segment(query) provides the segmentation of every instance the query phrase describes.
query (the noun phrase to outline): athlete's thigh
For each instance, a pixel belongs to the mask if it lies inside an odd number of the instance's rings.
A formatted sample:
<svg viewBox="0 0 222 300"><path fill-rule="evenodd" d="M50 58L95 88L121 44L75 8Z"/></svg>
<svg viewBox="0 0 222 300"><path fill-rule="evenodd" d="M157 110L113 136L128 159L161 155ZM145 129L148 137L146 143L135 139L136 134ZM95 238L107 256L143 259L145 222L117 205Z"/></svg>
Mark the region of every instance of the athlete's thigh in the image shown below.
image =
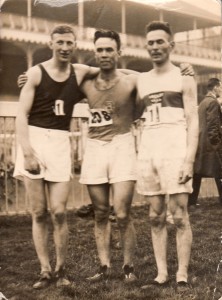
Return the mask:
<svg viewBox="0 0 222 300"><path fill-rule="evenodd" d="M39 212L44 211L47 209L47 205L46 188L45 183L43 179L31 179L25 176L24 178L24 182L26 190L29 199L30 205L31 203L31 208L33 212Z"/></svg>
<svg viewBox="0 0 222 300"><path fill-rule="evenodd" d="M123 181L121 182L113 183L112 186L113 205L116 212L126 212L130 211L130 208L131 206L134 193L134 191L135 181Z"/></svg>
<svg viewBox="0 0 222 300"><path fill-rule="evenodd" d="M113 142L112 147L110 150L109 163L109 182L112 184L119 182L127 181L136 180L136 159L135 142L131 132L120 137L117 137L115 141Z"/></svg>
<svg viewBox="0 0 222 300"><path fill-rule="evenodd" d="M62 133L62 134L53 133L52 134L52 135L48 141L47 145L45 145L44 153L46 166L45 173L45 179L49 182L66 182L70 180L71 176L71 149L69 137L68 138L67 132Z"/></svg>
<svg viewBox="0 0 222 300"><path fill-rule="evenodd" d="M109 146L108 148L104 145L97 141L92 140L88 139L87 142L84 155L83 157L83 161L81 169L81 174L80 183L90 185L97 185L102 184L108 182L107 171L107 159L106 159Z"/></svg>
<svg viewBox="0 0 222 300"><path fill-rule="evenodd" d="M169 196L169 202L168 204L170 212L176 217L180 218L184 216L184 214L187 214L188 194L189 195L188 193L180 193L176 194L173 194Z"/></svg>
<svg viewBox="0 0 222 300"><path fill-rule="evenodd" d="M70 190L70 181L66 181L66 182L47 182L49 194L49 201L51 210L54 212L54 211L59 212L63 212L65 211L68 199L68 195Z"/></svg>
<svg viewBox="0 0 222 300"><path fill-rule="evenodd" d="M95 210L107 209L109 206L110 187L111 186L107 183L103 184L99 184L95 185L96 184L88 185L87 184L88 191L93 205Z"/></svg>
<svg viewBox="0 0 222 300"><path fill-rule="evenodd" d="M166 209L166 206L165 195L155 195L153 196L148 196L146 197L150 206L150 208L149 213L150 217L154 217L161 214L165 213Z"/></svg>

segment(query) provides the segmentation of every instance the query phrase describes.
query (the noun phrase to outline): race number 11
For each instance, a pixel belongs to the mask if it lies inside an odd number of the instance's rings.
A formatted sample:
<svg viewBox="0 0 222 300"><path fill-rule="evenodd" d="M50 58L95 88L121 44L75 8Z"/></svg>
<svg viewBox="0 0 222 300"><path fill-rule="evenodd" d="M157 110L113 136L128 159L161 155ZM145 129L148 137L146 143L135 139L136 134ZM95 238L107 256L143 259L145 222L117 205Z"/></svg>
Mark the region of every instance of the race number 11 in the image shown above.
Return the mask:
<svg viewBox="0 0 222 300"><path fill-rule="evenodd" d="M147 108L148 110L148 117L150 122L152 123L156 123L160 122L160 113L161 103L155 103L157 104L153 104Z"/></svg>

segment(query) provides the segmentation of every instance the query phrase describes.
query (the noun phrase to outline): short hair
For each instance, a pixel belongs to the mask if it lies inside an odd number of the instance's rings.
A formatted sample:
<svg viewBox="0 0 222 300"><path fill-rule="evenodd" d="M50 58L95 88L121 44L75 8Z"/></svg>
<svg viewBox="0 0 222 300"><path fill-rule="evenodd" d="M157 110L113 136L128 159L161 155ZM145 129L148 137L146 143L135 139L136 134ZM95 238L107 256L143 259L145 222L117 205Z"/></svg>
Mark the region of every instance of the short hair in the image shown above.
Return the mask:
<svg viewBox="0 0 222 300"><path fill-rule="evenodd" d="M207 89L208 91L212 91L213 90L215 86L220 86L221 82L218 78L210 78L207 85Z"/></svg>
<svg viewBox="0 0 222 300"><path fill-rule="evenodd" d="M106 30L100 29L96 31L94 35L94 45L95 43L99 38L103 38L104 37L112 39L116 41L117 46L117 50L120 50L121 46L121 42L120 37L118 33L112 30Z"/></svg>
<svg viewBox="0 0 222 300"><path fill-rule="evenodd" d="M69 33L73 34L73 35L76 40L76 37L73 27L67 24L60 24L62 25L58 25L53 28L50 34L51 38L52 38L54 34L59 33L57 34L62 34Z"/></svg>
<svg viewBox="0 0 222 300"><path fill-rule="evenodd" d="M169 34L171 36L173 36L173 34L170 26L168 22L157 21L153 21L151 22L147 25L146 26L146 33L148 33L152 31L158 30L162 30Z"/></svg>

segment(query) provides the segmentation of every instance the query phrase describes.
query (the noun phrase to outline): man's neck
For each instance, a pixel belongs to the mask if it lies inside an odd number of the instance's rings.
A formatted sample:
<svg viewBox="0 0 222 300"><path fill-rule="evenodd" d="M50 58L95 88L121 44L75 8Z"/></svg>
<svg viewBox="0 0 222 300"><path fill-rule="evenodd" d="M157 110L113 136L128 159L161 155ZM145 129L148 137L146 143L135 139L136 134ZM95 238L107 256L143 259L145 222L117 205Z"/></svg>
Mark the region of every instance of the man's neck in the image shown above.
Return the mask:
<svg viewBox="0 0 222 300"><path fill-rule="evenodd" d="M111 70L100 70L100 71L97 78L99 79L97 80L111 81L116 79L118 75L117 70L115 69Z"/></svg>
<svg viewBox="0 0 222 300"><path fill-rule="evenodd" d="M168 61L162 64L158 64L154 63L153 65L153 69L154 73L158 74L162 74L167 72L171 70L172 70L172 69L174 66L169 59Z"/></svg>
<svg viewBox="0 0 222 300"><path fill-rule="evenodd" d="M52 68L57 69L62 72L66 72L68 69L69 71L70 63L71 62L67 61L63 62L59 61L56 60L52 58L53 59L49 60L49 63Z"/></svg>
<svg viewBox="0 0 222 300"><path fill-rule="evenodd" d="M208 91L207 95L213 97L214 98L218 98L216 95L213 91Z"/></svg>
<svg viewBox="0 0 222 300"><path fill-rule="evenodd" d="M113 87L118 83L119 79L118 73L116 69L113 70L108 72L107 72L103 70L102 69L96 78L95 81L95 87L99 90L107 90Z"/></svg>

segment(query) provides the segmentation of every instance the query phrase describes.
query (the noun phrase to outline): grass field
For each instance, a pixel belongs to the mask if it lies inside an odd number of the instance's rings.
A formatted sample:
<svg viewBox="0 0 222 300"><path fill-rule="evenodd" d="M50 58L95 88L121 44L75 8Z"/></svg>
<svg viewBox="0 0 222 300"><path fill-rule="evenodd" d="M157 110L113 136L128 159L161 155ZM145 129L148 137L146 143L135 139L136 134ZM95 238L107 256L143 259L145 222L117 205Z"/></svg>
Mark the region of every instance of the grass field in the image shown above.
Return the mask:
<svg viewBox="0 0 222 300"><path fill-rule="evenodd" d="M135 264L136 273L140 280L135 284L127 287L122 280L122 253L118 245L119 237L116 223L112 223L113 234L112 239L112 275L108 282L89 284L84 279L93 274L97 269L99 265L93 232L93 219L90 217L83 219L76 216L75 212L69 212L68 217L70 234L69 251L67 262L67 270L70 278L73 283L71 287L57 289L54 284L44 290L38 291L32 290L32 284L36 281L39 271L39 265L33 245L31 234L31 216L14 216L10 217L4 216L0 217L0 290L9 300L32 300L36 299L53 300L66 300L70 299L83 300L147 300L168 299L175 300L179 299L218 300L222 295L222 267L217 273L217 268L222 256L222 245L220 240L222 229L222 208L219 204L217 199L206 199L201 201L200 208L190 214L193 233L193 242L192 253L189 271L192 288L184 293L177 292L175 278L177 266L177 259L175 249L175 227L169 224L168 256L169 272L171 281L167 288L153 286L146 291L139 288L155 277L156 271L150 236L150 228L148 218L148 206L133 207L132 213L138 237ZM49 247L52 259L53 266L55 255L51 234ZM218 290L213 294L216 284Z"/></svg>

